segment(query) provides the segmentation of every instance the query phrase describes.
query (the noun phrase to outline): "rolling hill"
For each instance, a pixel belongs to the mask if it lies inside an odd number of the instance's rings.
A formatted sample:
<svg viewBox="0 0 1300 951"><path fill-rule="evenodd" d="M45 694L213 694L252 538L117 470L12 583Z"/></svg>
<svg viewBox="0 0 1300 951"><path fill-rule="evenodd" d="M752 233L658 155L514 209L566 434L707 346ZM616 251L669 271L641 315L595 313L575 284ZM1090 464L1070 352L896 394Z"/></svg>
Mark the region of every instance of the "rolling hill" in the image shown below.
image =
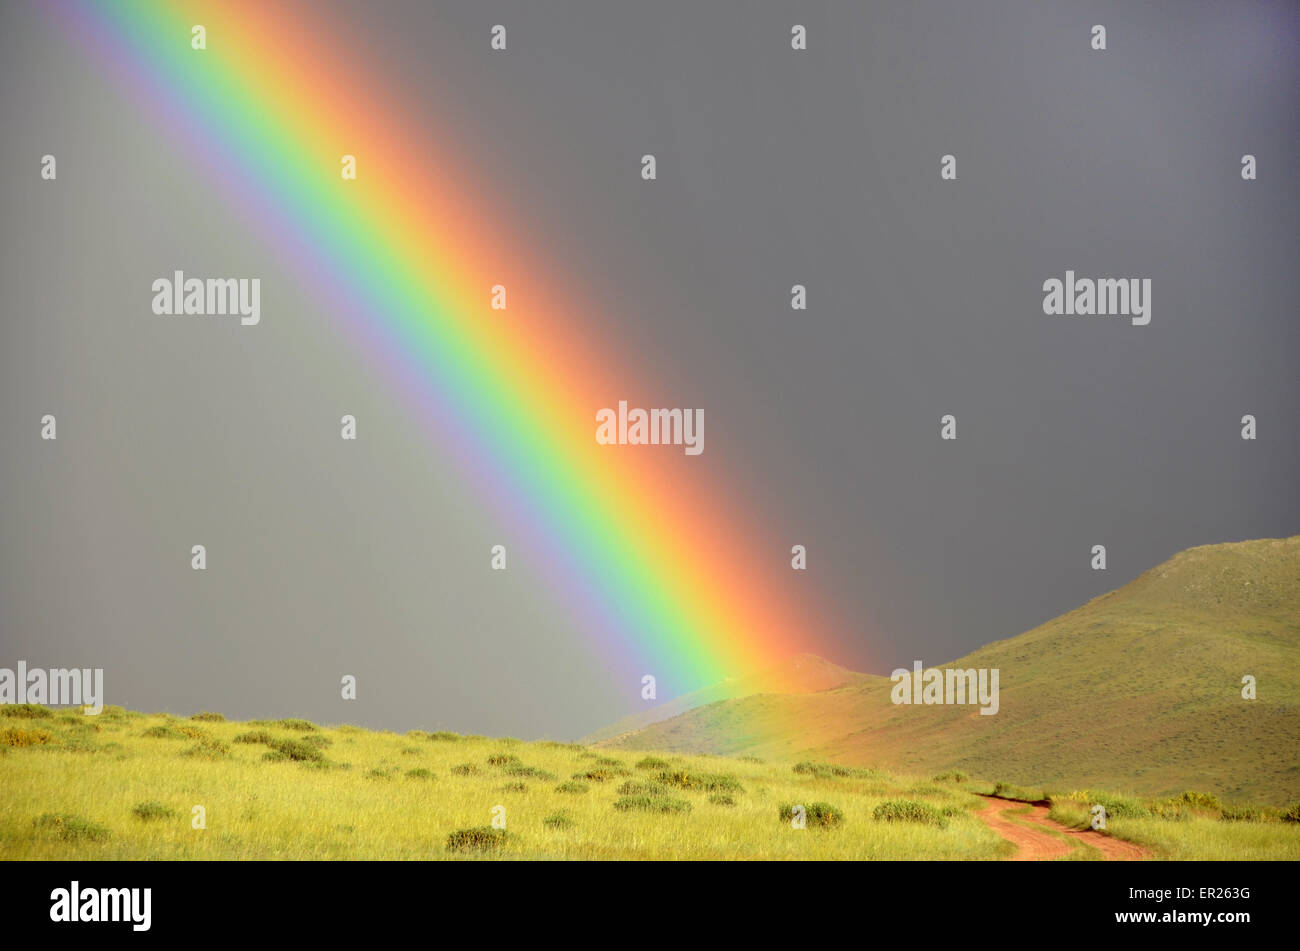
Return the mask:
<svg viewBox="0 0 1300 951"><path fill-rule="evenodd" d="M1058 789L1103 787L1147 795L1166 795L1193 788L1230 800L1282 804L1300 795L1300 536L1197 547L1184 551L1128 584L1024 634L986 646L943 667L999 669L1001 706L997 715L981 716L973 705L893 705L889 678L864 675L846 685L809 693L766 692L723 699L602 740L605 747L825 760L848 765L874 765L916 773L958 769L979 777ZM1257 700L1242 699L1242 677L1257 678Z"/></svg>
<svg viewBox="0 0 1300 951"><path fill-rule="evenodd" d="M872 679L869 675L857 673L810 654L797 654L780 663L751 675L739 677L689 693L625 718L584 738L581 742L591 744L643 729L651 725L708 704L763 693L790 694L804 694L844 686L863 683Z"/></svg>

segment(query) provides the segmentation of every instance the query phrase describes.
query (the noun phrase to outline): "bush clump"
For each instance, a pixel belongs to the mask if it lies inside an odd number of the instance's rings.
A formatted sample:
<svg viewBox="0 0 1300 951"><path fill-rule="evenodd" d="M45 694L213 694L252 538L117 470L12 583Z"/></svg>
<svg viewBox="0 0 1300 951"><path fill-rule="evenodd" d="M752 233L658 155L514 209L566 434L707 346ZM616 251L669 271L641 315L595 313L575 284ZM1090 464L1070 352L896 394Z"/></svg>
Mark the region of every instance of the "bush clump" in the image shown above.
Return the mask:
<svg viewBox="0 0 1300 951"><path fill-rule="evenodd" d="M37 728L27 729L8 728L0 731L0 746L11 747L28 747L49 745L57 742L54 734L47 730Z"/></svg>
<svg viewBox="0 0 1300 951"><path fill-rule="evenodd" d="M1031 789L1004 782L997 782L992 795L998 798L1024 802L1042 802L1046 797L1041 789Z"/></svg>
<svg viewBox="0 0 1300 951"><path fill-rule="evenodd" d="M452 767L451 772L456 775L468 776L478 774L480 771L476 765L469 763L463 763Z"/></svg>
<svg viewBox="0 0 1300 951"><path fill-rule="evenodd" d="M436 775L431 771L426 768L421 767L408 770L405 775L409 778L413 779L430 780L435 779Z"/></svg>
<svg viewBox="0 0 1300 951"><path fill-rule="evenodd" d="M814 802L804 808L805 818L808 825L820 828L834 828L843 824L845 820L844 813L836 806L823 802ZM778 808L779 818L785 822L793 821L795 814L795 804L783 804Z"/></svg>
<svg viewBox="0 0 1300 951"><path fill-rule="evenodd" d="M0 716L6 717L28 719L46 719L54 716L53 711L41 705L28 703L20 704L0 704Z"/></svg>
<svg viewBox="0 0 1300 951"><path fill-rule="evenodd" d="M1220 816L1221 821L1240 821L1259 822L1268 821L1271 817L1268 811L1261 807L1246 805L1240 806L1224 806L1221 811Z"/></svg>
<svg viewBox="0 0 1300 951"><path fill-rule="evenodd" d="M735 806L735 801L733 797L729 795L719 794L713 794L709 796L708 801L712 804L720 806Z"/></svg>
<svg viewBox="0 0 1300 951"><path fill-rule="evenodd" d="M640 795L659 796L666 795L669 791L667 787L657 782L649 781L628 780L621 784L616 791L620 796L633 796Z"/></svg>
<svg viewBox="0 0 1300 951"><path fill-rule="evenodd" d="M151 800L139 803L132 808L133 815L145 822L173 818L177 815L175 810L156 800Z"/></svg>
<svg viewBox="0 0 1300 951"><path fill-rule="evenodd" d="M561 783L555 787L555 791L559 793L572 794L580 794L588 792L590 788L587 783L575 780Z"/></svg>
<svg viewBox="0 0 1300 951"><path fill-rule="evenodd" d="M950 770L933 776L933 782L950 782L963 783L969 781L969 776L964 772L960 770Z"/></svg>
<svg viewBox="0 0 1300 951"><path fill-rule="evenodd" d="M692 808L691 803L685 800L662 796L637 795L621 797L614 802L614 808L620 811L644 811L662 813L688 812Z"/></svg>
<svg viewBox="0 0 1300 951"><path fill-rule="evenodd" d="M561 812L548 816L543 819L543 825L548 828L555 829L569 828L574 826L574 820L566 813Z"/></svg>
<svg viewBox="0 0 1300 951"><path fill-rule="evenodd" d="M947 824L947 818L941 810L929 804L913 800L901 799L903 800L888 800L877 805L873 812L874 821L895 822L909 822L937 826L943 829Z"/></svg>
<svg viewBox="0 0 1300 951"><path fill-rule="evenodd" d="M212 760L224 759L230 755L230 747L226 744L213 739L205 739L183 751L182 755L188 757Z"/></svg>
<svg viewBox="0 0 1300 951"><path fill-rule="evenodd" d="M557 778L554 774L536 767L527 766L521 763L517 763L507 766L502 770L505 775L520 777L532 778L541 781L552 781Z"/></svg>
<svg viewBox="0 0 1300 951"><path fill-rule="evenodd" d="M582 772L573 774L571 778L575 780L603 783L615 778L617 774L612 770L604 768L597 768Z"/></svg>
<svg viewBox="0 0 1300 951"><path fill-rule="evenodd" d="M244 744L264 744L269 745L275 742L275 737L267 731L263 730L257 730L239 734L235 736L233 742Z"/></svg>
<svg viewBox="0 0 1300 951"><path fill-rule="evenodd" d="M307 732L314 731L318 729L316 725L310 721L293 717L274 721L273 725L286 729L303 732Z"/></svg>
<svg viewBox="0 0 1300 951"><path fill-rule="evenodd" d="M504 766L521 763L519 758L512 754L499 753L488 756L486 761L489 765L496 766Z"/></svg>
<svg viewBox="0 0 1300 951"><path fill-rule="evenodd" d="M880 774L877 770L866 768L858 768L826 763L806 762L796 763L792 769L796 774L807 775L822 779L835 778L878 778Z"/></svg>
<svg viewBox="0 0 1300 951"><path fill-rule="evenodd" d="M693 774L684 770L664 770L657 775L658 781L665 785L678 787L683 789L700 790L709 792L742 793L744 789L736 778L729 774Z"/></svg>
<svg viewBox="0 0 1300 951"><path fill-rule="evenodd" d="M478 827L458 830L449 834L446 843L446 850L453 852L476 852L499 851L506 841L507 835L506 830L489 827Z"/></svg>
<svg viewBox="0 0 1300 951"><path fill-rule="evenodd" d="M325 757L317 745L300 740L284 739L282 740L273 740L270 744L273 753L277 753L281 759L287 759L300 762L323 761Z"/></svg>
<svg viewBox="0 0 1300 951"><path fill-rule="evenodd" d="M182 739L183 737L176 729L167 724L160 724L145 729L141 735L146 738L161 739Z"/></svg>
<svg viewBox="0 0 1300 951"><path fill-rule="evenodd" d="M670 765L668 761L658 757L651 756L647 756L637 762L634 766L638 769L666 769Z"/></svg>
<svg viewBox="0 0 1300 951"><path fill-rule="evenodd" d="M78 841L82 840L98 842L107 840L111 834L110 830L79 816L67 814L46 813L34 820L34 826L39 830L51 832L66 841Z"/></svg>
<svg viewBox="0 0 1300 951"><path fill-rule="evenodd" d="M1180 798L1185 803L1193 808L1214 811L1220 811L1223 807L1216 795L1194 791L1185 791Z"/></svg>
<svg viewBox="0 0 1300 951"><path fill-rule="evenodd" d="M203 711L192 715L191 720L210 722L225 722L226 718L222 714L213 712Z"/></svg>

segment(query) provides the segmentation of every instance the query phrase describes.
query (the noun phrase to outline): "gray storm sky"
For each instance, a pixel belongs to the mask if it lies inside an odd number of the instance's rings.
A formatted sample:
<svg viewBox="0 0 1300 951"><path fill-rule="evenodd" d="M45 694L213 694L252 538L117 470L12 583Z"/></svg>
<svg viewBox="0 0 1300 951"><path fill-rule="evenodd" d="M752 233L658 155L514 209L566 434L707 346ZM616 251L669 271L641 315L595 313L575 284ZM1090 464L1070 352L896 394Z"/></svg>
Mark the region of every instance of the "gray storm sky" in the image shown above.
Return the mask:
<svg viewBox="0 0 1300 951"><path fill-rule="evenodd" d="M830 660L875 672L950 659L1059 615L1191 545L1300 533L1297 174L1300 13L1289 3L557 3L382 3L319 3L320 15L381 61L404 122L437 127L527 232L547 235L546 261L580 293L625 363L707 417L706 466L749 476L731 487L769 536L805 543L818 586L853 623ZM487 547L510 533L466 488L396 392L358 360L268 243L168 141L164 126L104 75L35 3L5 1L0 8L0 665L104 666L108 702L181 713L213 708L233 717L283 716L536 737L576 737L640 708L635 671L605 665L533 574L484 572ZM153 317L149 283L179 267L197 275L262 276L262 323L254 330ZM1152 322L1044 316L1041 284L1070 268L1080 276L1151 278ZM337 438L342 411L364 421L356 447ZM637 175L642 153L657 154L659 179L649 187ZM491 24L508 26L507 53L487 49ZM359 700L339 701L340 674L359 677ZM210 570L190 571L189 546L207 544ZM790 50L790 24L808 26L809 50ZM58 441L38 439L42 414L58 415ZM39 158L57 155L58 182L40 181ZM808 310L790 311L791 284L808 286ZM939 417L957 416L958 441L939 440ZM1092 545L1108 546L1108 571L1089 569ZM956 155L957 181L939 181L941 155ZM1107 26L1107 51L1088 48L1093 23ZM1242 154L1258 157L1258 181L1241 180ZM1259 439L1239 438L1242 415L1258 417Z"/></svg>

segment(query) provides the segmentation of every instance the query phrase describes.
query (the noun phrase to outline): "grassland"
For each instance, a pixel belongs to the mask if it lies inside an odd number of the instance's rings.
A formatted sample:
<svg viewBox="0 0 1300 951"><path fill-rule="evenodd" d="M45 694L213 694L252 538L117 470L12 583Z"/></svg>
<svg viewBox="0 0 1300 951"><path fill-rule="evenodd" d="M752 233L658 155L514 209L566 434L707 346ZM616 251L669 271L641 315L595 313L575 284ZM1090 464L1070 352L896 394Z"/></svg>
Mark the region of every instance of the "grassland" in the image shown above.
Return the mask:
<svg viewBox="0 0 1300 951"><path fill-rule="evenodd" d="M107 708L97 717L33 707L1 707L0 723L0 859L429 859L485 857L527 859L983 859L1006 857L1013 850L977 816L991 787L955 774L919 780L870 768L670 754L614 755L576 745L413 731L401 734L288 720L233 723L205 713L188 719ZM1275 813L1227 823L1205 812L1179 820L1138 818L1120 828L1163 854L1300 858L1300 824L1280 821ZM803 804L808 828L791 828L792 806ZM194 806L203 806L207 828L193 828ZM495 808L504 809L505 832L491 827ZM1077 819L1067 802L1062 815Z"/></svg>

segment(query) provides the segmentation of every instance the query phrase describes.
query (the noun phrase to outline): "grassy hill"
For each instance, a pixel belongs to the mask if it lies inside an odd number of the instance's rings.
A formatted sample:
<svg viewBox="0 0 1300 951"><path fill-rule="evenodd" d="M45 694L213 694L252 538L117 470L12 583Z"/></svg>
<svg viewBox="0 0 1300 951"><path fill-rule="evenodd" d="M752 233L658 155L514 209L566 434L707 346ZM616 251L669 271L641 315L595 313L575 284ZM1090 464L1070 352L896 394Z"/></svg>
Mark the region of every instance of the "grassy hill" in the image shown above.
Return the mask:
<svg viewBox="0 0 1300 951"><path fill-rule="evenodd" d="M708 704L762 693L801 694L867 682L872 679L869 675L857 673L810 654L798 654L780 663L752 675L731 679L654 706L645 711L625 718L584 738L581 742L591 744L643 729L651 725Z"/></svg>
<svg viewBox="0 0 1300 951"><path fill-rule="evenodd" d="M615 756L571 744L412 731L405 734L287 720L231 723L206 713L190 719L107 708L97 717L37 707L0 707L0 859L432 859L473 857L603 859L773 859L998 858L1011 847L974 814L984 803L961 783L911 779L875 770L850 770L702 756ZM1300 823L1267 822L1271 854L1300 856ZM782 813L784 805L805 805L808 827L796 831ZM206 828L193 828L194 806L203 806ZM907 802L878 817L876 811L889 801ZM491 826L494 813L505 818L504 835Z"/></svg>
<svg viewBox="0 0 1300 951"><path fill-rule="evenodd" d="M950 772L933 778L909 777L874 768L664 753L615 755L577 745L414 731L403 734L290 720L227 722L213 713L184 718L107 708L95 718L70 710L7 705L0 712L0 860L135 859L985 859L1010 857L1016 848L986 820L993 785ZM1103 801L1111 818L1107 835L1137 843L1153 858L1300 859L1300 803L1291 810L1230 811L1200 795L1145 803L1101 792L1075 791L1052 802L1061 829L1087 827L1089 804ZM1101 859L1105 842L1059 834L1062 859ZM794 805L803 806L807 827L793 827ZM1041 794L1002 787L1006 796L1037 799ZM496 815L505 821L504 831L491 826Z"/></svg>
<svg viewBox="0 0 1300 951"><path fill-rule="evenodd" d="M1158 796L1196 788L1229 800L1284 804L1300 794L1300 536L1198 547L1183 552L1124 586L1022 635L996 642L942 667L1000 668L1000 713L983 717L971 706L903 706L890 703L891 682L883 677L806 695L765 694L717 702L604 742L607 747L816 759L927 774L950 768L1021 784L1065 788L1100 787ZM1242 700L1242 676L1257 678L1258 700Z"/></svg>

